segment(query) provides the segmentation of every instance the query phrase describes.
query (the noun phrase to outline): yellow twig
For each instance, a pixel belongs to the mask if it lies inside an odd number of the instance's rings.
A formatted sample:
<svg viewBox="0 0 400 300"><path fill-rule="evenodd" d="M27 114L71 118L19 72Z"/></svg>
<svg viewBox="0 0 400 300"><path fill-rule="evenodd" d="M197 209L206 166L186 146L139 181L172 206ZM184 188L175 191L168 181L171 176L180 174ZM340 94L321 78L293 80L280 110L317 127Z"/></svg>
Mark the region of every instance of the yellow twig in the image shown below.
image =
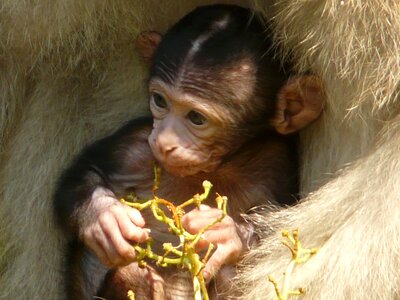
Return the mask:
<svg viewBox="0 0 400 300"><path fill-rule="evenodd" d="M284 239L281 243L288 248L291 253L292 258L284 274L284 279L283 284L281 290L276 280L271 276L268 277L268 280L273 284L275 291L278 300L287 300L291 296L299 296L305 293L305 289L300 288L293 290L290 289L290 279L295 267L300 264L307 262L311 257L317 253L317 248L313 248L309 249L303 248L299 240L299 229L294 229L291 235L287 230L282 230L282 236Z"/></svg>
<svg viewBox="0 0 400 300"><path fill-rule="evenodd" d="M121 199L122 202L139 210L147 209L151 209L154 217L159 221L167 224L171 233L179 237L179 243L176 247L167 242L163 244L164 254L158 254L153 252L151 246L152 242L150 238L146 245L146 249L136 244L134 247L137 253L137 261L139 266L146 267L146 258L162 267L168 267L173 265L183 267L189 270L193 280L194 298L207 300L209 299L204 278L202 271L214 247L211 243L205 255L202 259L196 251L196 245L200 240L204 232L222 220L227 214L227 197L217 195L216 199L217 207L222 210L221 216L195 234L191 234L183 228L181 219L185 214L184 208L190 205L194 205L198 207L208 198L212 185L209 181L204 181L203 186L204 192L201 194L196 194L190 199L177 206L167 200L158 197L154 194L158 190L161 171L156 165L154 169L155 176L153 190L153 199L145 201L139 201L135 195L130 195L128 199L132 199L135 201L128 201ZM170 216L163 210L159 206L164 206L169 211ZM130 300L134 299L134 294L128 294Z"/></svg>

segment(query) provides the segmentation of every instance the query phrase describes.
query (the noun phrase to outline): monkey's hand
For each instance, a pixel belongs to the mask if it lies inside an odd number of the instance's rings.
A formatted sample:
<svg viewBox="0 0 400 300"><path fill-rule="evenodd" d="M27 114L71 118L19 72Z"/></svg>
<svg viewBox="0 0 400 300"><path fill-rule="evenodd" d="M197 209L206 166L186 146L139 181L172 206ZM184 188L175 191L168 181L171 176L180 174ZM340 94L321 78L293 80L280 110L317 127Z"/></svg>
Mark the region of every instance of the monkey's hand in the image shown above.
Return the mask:
<svg viewBox="0 0 400 300"><path fill-rule="evenodd" d="M135 251L130 242L145 242L148 238L148 230L144 228L145 222L140 212L135 209L122 204L111 191L99 186L93 193L89 202L84 209L84 212L80 212L81 216L79 235L84 244L95 253L102 263L108 266L119 266L128 264L135 259Z"/></svg>
<svg viewBox="0 0 400 300"><path fill-rule="evenodd" d="M235 264L245 249L245 247L239 234L238 228L234 220L231 217L227 216L221 221L210 228L203 234L203 239L199 241L198 245L200 249L205 248L211 243L217 247L215 251L208 260L204 269L204 276L207 282L216 274L223 265ZM223 212L219 209L210 207L206 205L201 205L199 209L195 209L185 214L182 220L183 225L188 232L194 234L220 217Z"/></svg>

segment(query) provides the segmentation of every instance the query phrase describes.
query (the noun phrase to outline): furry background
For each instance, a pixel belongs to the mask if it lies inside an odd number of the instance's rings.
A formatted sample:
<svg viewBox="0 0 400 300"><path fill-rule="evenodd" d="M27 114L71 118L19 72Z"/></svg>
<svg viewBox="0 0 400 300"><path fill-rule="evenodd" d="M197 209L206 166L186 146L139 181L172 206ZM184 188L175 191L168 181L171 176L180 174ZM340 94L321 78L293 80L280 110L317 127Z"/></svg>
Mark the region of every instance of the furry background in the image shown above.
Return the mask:
<svg viewBox="0 0 400 300"><path fill-rule="evenodd" d="M314 192L301 204L283 212L256 219L264 229L263 246L251 253L237 283L238 289L246 294L245 299L267 299L273 287L267 281L267 275L272 274L278 278L287 265L289 254L279 243L280 237L273 234L280 228L300 228L301 239L306 246L316 246L321 248L317 256L294 274L291 284L306 287L306 299L391 299L399 296L400 208L398 204L400 180L400 126L398 98L398 82L400 74L400 4L395 0L344 1L330 0L288 0L260 1L255 5L273 19L277 41L282 45L285 55L292 55L299 71L310 70L321 77L326 85L327 96L323 117L302 133L302 193ZM249 1L141 0L69 0L2 0L0 6L0 299L62 299L63 291L61 283L62 250L66 242L56 229L51 214L51 198L56 180L62 169L83 146L111 132L125 121L146 111L147 103L145 89L146 68L138 59L134 46L136 35L143 30L158 30L162 32L195 6L218 2L252 5Z"/></svg>

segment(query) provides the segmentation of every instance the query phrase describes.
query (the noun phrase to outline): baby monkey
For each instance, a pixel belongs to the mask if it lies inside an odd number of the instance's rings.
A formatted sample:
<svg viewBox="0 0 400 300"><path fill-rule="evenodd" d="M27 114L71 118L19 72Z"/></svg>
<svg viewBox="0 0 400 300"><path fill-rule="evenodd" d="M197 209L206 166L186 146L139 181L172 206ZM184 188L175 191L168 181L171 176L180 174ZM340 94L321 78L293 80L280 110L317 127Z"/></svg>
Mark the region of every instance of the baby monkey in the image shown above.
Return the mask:
<svg viewBox="0 0 400 300"><path fill-rule="evenodd" d="M92 299L95 295L109 299L127 299L127 290L135 291L136 299L193 299L192 283L188 272L175 269L164 269L150 264L141 270L134 261L136 254L131 244L147 241L150 228L155 247L172 239L168 230L145 214L123 204L118 199L133 192L141 199L152 199L153 171L152 165L155 160L162 168L161 183L156 195L181 203L201 191L202 181L206 179L213 183L215 191L229 198L228 217L205 232L199 247L206 249L210 242L217 246L203 270L208 281L214 278L214 291L220 291L230 274L227 270L232 270L253 239L252 227L244 222L241 215L258 206L276 207L294 202L297 188L296 136L292 134L316 119L322 110L323 92L320 81L313 76L305 75L289 79L271 53L272 45L261 18L245 8L226 5L216 5L197 8L182 19L167 32L164 37L154 32L143 33L138 40L138 47L146 61L151 65L149 87L150 108L152 116L134 119L113 134L85 148L60 178L55 197L55 216L71 239L71 245L68 251L66 281L68 299ZM188 232L196 233L222 214L211 202L187 213L182 220Z"/></svg>

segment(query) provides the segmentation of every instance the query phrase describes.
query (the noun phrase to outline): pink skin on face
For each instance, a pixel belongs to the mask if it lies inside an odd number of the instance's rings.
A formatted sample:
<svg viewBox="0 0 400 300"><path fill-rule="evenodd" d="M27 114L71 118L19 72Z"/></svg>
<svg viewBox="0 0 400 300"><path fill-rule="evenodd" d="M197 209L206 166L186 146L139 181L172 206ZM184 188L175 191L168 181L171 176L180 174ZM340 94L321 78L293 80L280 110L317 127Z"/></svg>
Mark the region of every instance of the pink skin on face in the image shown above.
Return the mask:
<svg viewBox="0 0 400 300"><path fill-rule="evenodd" d="M215 137L215 132L220 129L214 121L215 117L212 114L212 109L199 104L200 102L181 93L175 88L167 87L158 81L152 84L150 106L151 111L153 115L153 129L148 139L149 144L155 157L164 168L171 174L182 177L192 175L201 172L209 172L214 171L219 164L221 155L216 153L213 146Z"/></svg>

